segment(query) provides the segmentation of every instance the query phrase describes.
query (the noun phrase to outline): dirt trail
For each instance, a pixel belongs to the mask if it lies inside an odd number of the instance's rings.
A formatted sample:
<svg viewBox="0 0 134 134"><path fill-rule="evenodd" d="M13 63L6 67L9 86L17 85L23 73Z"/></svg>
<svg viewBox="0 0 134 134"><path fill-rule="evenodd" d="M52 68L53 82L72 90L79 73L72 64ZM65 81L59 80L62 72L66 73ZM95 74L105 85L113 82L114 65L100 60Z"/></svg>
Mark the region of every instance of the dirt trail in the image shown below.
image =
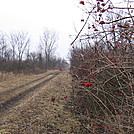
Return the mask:
<svg viewBox="0 0 134 134"><path fill-rule="evenodd" d="M29 88L27 88L23 91L19 93L17 91L17 95L14 96L8 99L2 103L1 102L0 108L0 112L4 112L4 111L9 109L9 108L13 106L17 103L22 99L27 96L30 92L32 92L37 89L39 88L48 82L59 74L61 72L53 72L55 73L51 73L46 75L42 77L32 81L25 84L21 85L20 86L15 88L1 93L0 95L1 99L3 96L3 98L7 96L8 95L12 96L9 94L15 94L14 92L17 90L21 90L21 88L23 88L29 85L34 83L35 82L39 81L39 83ZM50 78L47 78L48 76L52 75ZM48 79L43 80L45 78L46 78ZM42 80L44 81L42 81L40 82L40 80Z"/></svg>
<svg viewBox="0 0 134 134"><path fill-rule="evenodd" d="M53 72L55 73L50 73L44 76L29 82L21 85L12 89L1 92L0 93L0 97L4 95L10 94L10 93L14 92L14 91L24 87L33 83L42 79L43 79L48 76L54 74L58 72Z"/></svg>
<svg viewBox="0 0 134 134"><path fill-rule="evenodd" d="M77 120L75 116L65 108L66 102L71 101L69 97L70 95L71 88L70 81L71 83L71 78L68 72L69 71L65 71L60 74L55 74L32 87L27 90L19 95L11 101L13 104L10 103L6 104L7 110L4 109L4 112L1 111L0 116L0 134L75 134L79 133L80 124ZM54 102L50 99L55 98Z"/></svg>

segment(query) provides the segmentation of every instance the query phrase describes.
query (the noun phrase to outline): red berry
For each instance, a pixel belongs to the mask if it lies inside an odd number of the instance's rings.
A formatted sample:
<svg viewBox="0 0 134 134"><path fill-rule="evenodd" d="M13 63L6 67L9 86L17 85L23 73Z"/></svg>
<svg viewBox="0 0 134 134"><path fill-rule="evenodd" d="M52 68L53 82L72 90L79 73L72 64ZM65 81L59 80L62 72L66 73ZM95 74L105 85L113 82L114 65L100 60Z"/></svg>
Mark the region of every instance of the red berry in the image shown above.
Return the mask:
<svg viewBox="0 0 134 134"><path fill-rule="evenodd" d="M115 63L118 61L114 60L112 61Z"/></svg>
<svg viewBox="0 0 134 134"><path fill-rule="evenodd" d="M98 29L94 29L94 31L100 31Z"/></svg>
<svg viewBox="0 0 134 134"><path fill-rule="evenodd" d="M102 126L103 130L105 127L106 126Z"/></svg>
<svg viewBox="0 0 134 134"><path fill-rule="evenodd" d="M113 60L113 58L108 58L109 60Z"/></svg>
<svg viewBox="0 0 134 134"><path fill-rule="evenodd" d="M99 12L101 8L97 8L97 12Z"/></svg>
<svg viewBox="0 0 134 134"><path fill-rule="evenodd" d="M61 70L63 69L59 68L60 71L63 71Z"/></svg>
<svg viewBox="0 0 134 134"><path fill-rule="evenodd" d="M93 85L93 83L86 83L85 86L89 86Z"/></svg>
<svg viewBox="0 0 134 134"><path fill-rule="evenodd" d="M82 68L77 69L80 71L82 71Z"/></svg>
<svg viewBox="0 0 134 134"><path fill-rule="evenodd" d="M118 95L117 91L115 94Z"/></svg>
<svg viewBox="0 0 134 134"><path fill-rule="evenodd" d="M104 6L107 4L103 3L100 5Z"/></svg>
<svg viewBox="0 0 134 134"><path fill-rule="evenodd" d="M64 99L67 99L68 97L69 96L64 96Z"/></svg>
<svg viewBox="0 0 134 134"><path fill-rule="evenodd" d="M116 26L112 26L113 30L115 27Z"/></svg>
<svg viewBox="0 0 134 134"><path fill-rule="evenodd" d="M105 24L105 22L104 21L100 21L99 24Z"/></svg>
<svg viewBox="0 0 134 134"><path fill-rule="evenodd" d="M79 85L85 86L85 83L80 83Z"/></svg>
<svg viewBox="0 0 134 134"><path fill-rule="evenodd" d="M103 9L101 11L102 13L106 11L107 10Z"/></svg>
<svg viewBox="0 0 134 134"><path fill-rule="evenodd" d="M90 71L86 71L89 73L90 73Z"/></svg>
<svg viewBox="0 0 134 134"><path fill-rule="evenodd" d="M80 1L80 4L85 5L84 1Z"/></svg>
<svg viewBox="0 0 134 134"><path fill-rule="evenodd" d="M112 43L109 41L107 41L107 43Z"/></svg>
<svg viewBox="0 0 134 134"><path fill-rule="evenodd" d="M94 73L94 75L97 75L97 73Z"/></svg>
<svg viewBox="0 0 134 134"><path fill-rule="evenodd" d="M55 100L55 98L52 98L51 101L54 102Z"/></svg>

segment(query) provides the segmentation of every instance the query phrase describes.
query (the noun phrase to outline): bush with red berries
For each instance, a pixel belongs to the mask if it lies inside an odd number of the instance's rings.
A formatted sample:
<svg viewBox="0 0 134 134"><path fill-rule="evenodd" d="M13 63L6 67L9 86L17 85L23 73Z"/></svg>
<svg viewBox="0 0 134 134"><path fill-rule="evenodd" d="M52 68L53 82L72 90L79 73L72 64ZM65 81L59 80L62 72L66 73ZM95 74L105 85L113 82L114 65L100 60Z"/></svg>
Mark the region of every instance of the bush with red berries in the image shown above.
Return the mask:
<svg viewBox="0 0 134 134"><path fill-rule="evenodd" d="M133 114L134 102L134 41L134 18L133 9L129 1L122 6L119 4L112 3L111 1L100 0L92 1L84 0L79 3L83 11L87 14L87 18L84 19L84 24L82 28L72 43L73 47L71 51L71 66L70 70L73 78L72 83L73 90L72 93L72 98L74 106L73 109L79 116L82 126L82 132L95 134L99 133L114 134L130 134L134 131L133 122L134 118ZM87 33L82 33L87 29ZM126 7L123 6L126 5Z"/></svg>

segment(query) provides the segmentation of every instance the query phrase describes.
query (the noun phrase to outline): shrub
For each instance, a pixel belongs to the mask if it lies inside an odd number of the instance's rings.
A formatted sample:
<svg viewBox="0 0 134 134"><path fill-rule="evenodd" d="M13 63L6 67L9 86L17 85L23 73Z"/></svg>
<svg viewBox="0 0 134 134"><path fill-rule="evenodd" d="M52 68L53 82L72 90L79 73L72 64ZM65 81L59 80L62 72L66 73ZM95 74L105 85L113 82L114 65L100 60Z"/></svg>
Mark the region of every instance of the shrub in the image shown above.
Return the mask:
<svg viewBox="0 0 134 134"><path fill-rule="evenodd" d="M70 70L72 74L73 79L72 83L73 89L72 94L72 98L74 106L74 111L78 114L82 124L83 128L81 133L96 133L119 134L132 134L133 130L134 122L133 112L134 104L134 66L134 45L133 38L134 40L133 31L134 27L133 16L130 12L126 13L127 10L132 10L128 7L118 7L109 1L108 0L106 4L101 1L95 3L85 2L84 7L88 6L92 9L88 12L88 16L87 20L81 30L78 34L74 40L71 45L78 39L79 39L71 51L71 56L70 60L71 62L71 66ZM81 36L80 35L84 28L90 22L90 15L92 15L95 19L90 32ZM121 16L117 10L125 9L123 10L124 16ZM98 16L99 21L96 21L96 16Z"/></svg>

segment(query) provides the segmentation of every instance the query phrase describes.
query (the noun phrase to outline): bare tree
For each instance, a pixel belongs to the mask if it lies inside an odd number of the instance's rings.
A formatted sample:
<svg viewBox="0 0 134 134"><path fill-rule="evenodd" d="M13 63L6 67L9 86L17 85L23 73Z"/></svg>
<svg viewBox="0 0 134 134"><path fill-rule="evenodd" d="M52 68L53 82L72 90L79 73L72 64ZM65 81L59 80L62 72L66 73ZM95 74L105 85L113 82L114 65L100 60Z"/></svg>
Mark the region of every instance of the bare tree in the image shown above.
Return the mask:
<svg viewBox="0 0 134 134"><path fill-rule="evenodd" d="M5 34L1 32L0 35L0 59L3 59L1 60L5 59L6 50L7 48L7 44L6 35Z"/></svg>
<svg viewBox="0 0 134 134"><path fill-rule="evenodd" d="M10 43L12 48L12 52L13 56L12 54L13 60L13 62L16 58L19 62L18 68L19 67L20 69L20 67L24 54L30 43L30 38L28 37L28 33L26 33L22 31L21 32L13 33L10 34Z"/></svg>
<svg viewBox="0 0 134 134"><path fill-rule="evenodd" d="M0 70L3 71L7 69L7 66L6 66L8 59L9 61L10 55L9 50L7 42L7 35L6 34L1 32L0 35Z"/></svg>
<svg viewBox="0 0 134 134"><path fill-rule="evenodd" d="M51 62L50 64L51 60L51 57L55 56L54 55L55 49L56 51L56 46L58 38L58 37L57 33L53 31L46 28L44 31L42 37L41 35L40 44L39 46L42 52L42 49L45 57L46 70L47 69L49 69L51 65L50 66Z"/></svg>

